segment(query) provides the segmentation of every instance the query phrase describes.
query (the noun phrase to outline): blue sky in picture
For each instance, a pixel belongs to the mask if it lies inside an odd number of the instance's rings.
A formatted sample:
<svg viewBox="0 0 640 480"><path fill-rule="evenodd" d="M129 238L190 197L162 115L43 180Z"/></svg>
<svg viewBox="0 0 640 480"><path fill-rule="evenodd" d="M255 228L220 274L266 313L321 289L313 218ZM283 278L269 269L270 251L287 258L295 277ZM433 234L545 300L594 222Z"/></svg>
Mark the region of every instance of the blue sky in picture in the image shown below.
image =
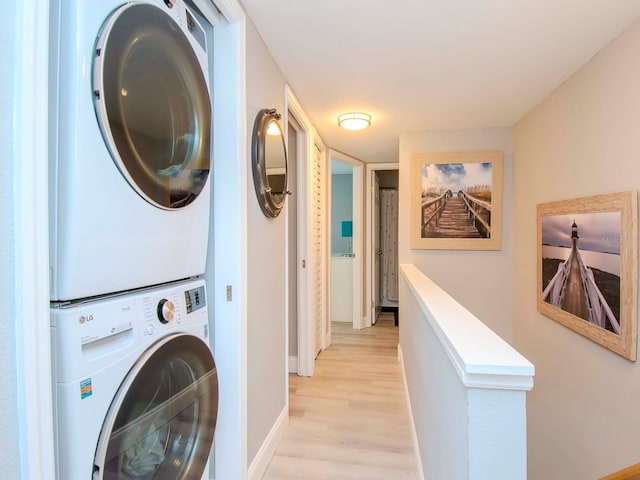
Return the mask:
<svg viewBox="0 0 640 480"><path fill-rule="evenodd" d="M578 228L579 244L580 250L584 250L607 253L620 254L621 220L621 212L600 212L596 213L571 214L563 215L552 215L542 217L542 244L563 247L571 247L571 231L574 220Z"/></svg>
<svg viewBox="0 0 640 480"><path fill-rule="evenodd" d="M460 190L470 187L481 185L488 185L491 189L492 181L492 163L458 163L436 164L428 164L422 165L422 190L425 191L436 188L442 191L450 189L454 195Z"/></svg>

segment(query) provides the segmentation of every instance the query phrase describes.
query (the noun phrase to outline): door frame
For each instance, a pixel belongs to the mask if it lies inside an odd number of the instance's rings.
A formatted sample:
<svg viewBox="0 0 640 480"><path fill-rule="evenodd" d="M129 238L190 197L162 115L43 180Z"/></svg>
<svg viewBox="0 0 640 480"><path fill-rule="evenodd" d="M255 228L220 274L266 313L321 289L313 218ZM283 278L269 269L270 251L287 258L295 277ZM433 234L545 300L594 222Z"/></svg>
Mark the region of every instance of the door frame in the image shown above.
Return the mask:
<svg viewBox="0 0 640 480"><path fill-rule="evenodd" d="M210 231L205 279L207 283L209 301L213 306L213 314L209 310L209 322L214 332L213 347L217 365L219 385L226 393L220 397L213 454L215 478L230 478L247 479L247 266L247 190L248 186L246 86L246 16L238 0L216 0L216 6L206 0L193 0L207 20L213 25L214 45L213 77L214 129L214 158L229 160L216 162L212 186Z"/></svg>
<svg viewBox="0 0 640 480"><path fill-rule="evenodd" d="M286 189L289 196L285 204L285 239L286 261L286 274L285 315L287 319L286 326L286 353L287 361L286 370L287 376L286 389L288 393L289 388L288 373L298 374L298 342L297 333L301 309L298 305L299 298L298 271L300 262L298 252L298 208L300 191L298 183L298 177L300 146L305 134L294 115L285 110L284 115L284 137L287 148L287 182ZM292 355L290 348L291 338L291 316L295 316L296 334L296 354ZM295 199L295 234L293 242L291 238L293 217L291 206ZM295 152L291 152L290 131L295 132ZM292 295L296 298L295 312L290 308ZM291 252L291 243L295 243L295 259ZM290 274L292 267L295 268L295 278ZM295 173L295 181L292 183L292 169ZM289 396L287 393L287 407Z"/></svg>
<svg viewBox="0 0 640 480"><path fill-rule="evenodd" d="M363 203L363 180L364 162L341 152L329 149L329 166L333 160L352 166L352 205L353 219L352 230L353 268L352 293L353 297L352 316L352 325L354 329L361 329L368 326L363 315L363 234L364 230ZM328 175L328 198L331 199L332 188L331 175ZM329 219L327 223L328 233L328 238L331 238L331 228L330 207L328 207ZM327 345L330 344L331 329L328 327ZM331 292L330 277L328 274L327 291ZM330 308L331 300L329 295L327 303Z"/></svg>
<svg viewBox="0 0 640 480"><path fill-rule="evenodd" d="M13 102L0 106L0 124L12 126L2 140L11 140L10 170L13 199L10 216L15 220L7 230L6 239L13 254L7 262L12 267L0 277L9 287L8 295L14 301L2 311L13 315L13 325L8 327L8 332L15 332L15 352L7 352L9 371L15 359L16 386L8 397L17 409L15 423L16 458L9 452L8 464L11 469L14 459L23 478L53 478L55 470L54 449L51 343L49 323L49 282L48 161L49 119L48 114L50 68L49 64L50 2L45 0L26 0L14 3L13 18L15 27L10 33L15 46L2 60L2 65L8 65L13 81L10 85ZM5 240L4 231L0 237Z"/></svg>
<svg viewBox="0 0 640 480"><path fill-rule="evenodd" d="M310 161L313 154L315 132L312 125L294 94L288 85L285 85L285 97L284 124L289 125L289 115L293 116L300 128L297 132L296 172L297 202L297 283L297 342L298 346L297 365L297 375L302 376L313 376L315 367L315 361L313 327L310 312L312 311L310 303L312 298L307 265L309 261L309 217L308 213L309 203L309 179L308 174ZM288 366L289 358L287 353L287 371L293 370Z"/></svg>
<svg viewBox="0 0 640 480"><path fill-rule="evenodd" d="M373 250L375 232L373 230L373 214L374 176L377 170L399 170L399 162L392 163L385 163L367 164L366 169L366 191L368 192L366 196L366 209L365 214L368 226L365 238L365 281L366 297L365 301L366 309L366 314L363 322L366 327L373 325L373 318L375 307L375 301L373 297L375 287L373 283L373 265L375 265L375 260L373 256L377 253Z"/></svg>
<svg viewBox="0 0 640 480"><path fill-rule="evenodd" d="M379 177L375 172L372 176L372 187L371 192L372 210L370 220L372 235L372 274L371 281L373 282L371 290L373 299L380 299L380 273L381 257L380 253L381 241L380 228L381 224L380 219L380 194ZM381 311L381 306L374 300L371 304L371 319L372 325L376 325L378 316Z"/></svg>

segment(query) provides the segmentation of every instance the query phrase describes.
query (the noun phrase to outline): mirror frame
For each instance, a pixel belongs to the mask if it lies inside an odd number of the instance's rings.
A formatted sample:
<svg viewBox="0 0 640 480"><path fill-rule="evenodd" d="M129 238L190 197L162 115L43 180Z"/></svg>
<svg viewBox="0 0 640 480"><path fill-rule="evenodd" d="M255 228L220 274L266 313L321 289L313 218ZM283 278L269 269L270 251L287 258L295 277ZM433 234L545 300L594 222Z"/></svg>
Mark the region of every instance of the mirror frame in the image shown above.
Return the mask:
<svg viewBox="0 0 640 480"><path fill-rule="evenodd" d="M279 123L281 116L276 109L263 109L258 112L255 120L252 139L252 165L254 185L255 190L259 204L266 217L274 218L278 216L284 205L286 196L290 193L287 191L288 169L288 161L283 131ZM285 162L285 168L284 191L281 201L277 202L271 193L266 170L266 163L265 140L269 124L274 120L280 131Z"/></svg>

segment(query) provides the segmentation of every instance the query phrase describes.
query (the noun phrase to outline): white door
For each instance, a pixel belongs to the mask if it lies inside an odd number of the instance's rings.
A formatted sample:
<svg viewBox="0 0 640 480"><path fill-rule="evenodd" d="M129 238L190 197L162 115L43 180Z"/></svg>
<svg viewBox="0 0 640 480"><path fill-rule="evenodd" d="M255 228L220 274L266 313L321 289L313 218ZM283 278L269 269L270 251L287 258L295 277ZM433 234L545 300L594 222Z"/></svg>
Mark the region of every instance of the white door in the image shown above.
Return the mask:
<svg viewBox="0 0 640 480"><path fill-rule="evenodd" d="M376 172L372 172L373 176L372 201L373 205L372 220L372 226L374 246L373 247L374 254L373 281L372 323L375 324L380 312L380 259L382 253L380 247L380 223L379 180Z"/></svg>
<svg viewBox="0 0 640 480"><path fill-rule="evenodd" d="M298 255L298 198L299 194L297 181L298 141L298 132L300 128L290 114L288 120L288 144L287 189L291 192L290 197L286 203L287 224L288 230L288 244L287 248L288 256L288 328L288 341L289 373L298 373L298 365L297 361L298 353L298 269L299 262Z"/></svg>
<svg viewBox="0 0 640 480"><path fill-rule="evenodd" d="M297 211L297 239L298 259L297 280L297 299L298 321L297 326L298 346L298 376L313 376L316 355L330 343L330 338L323 336L327 329L327 274L328 268L326 211L327 207L326 154L325 149L320 140L316 138L310 122L292 92L287 87L287 115L294 119L300 128L297 135L297 188L298 192Z"/></svg>

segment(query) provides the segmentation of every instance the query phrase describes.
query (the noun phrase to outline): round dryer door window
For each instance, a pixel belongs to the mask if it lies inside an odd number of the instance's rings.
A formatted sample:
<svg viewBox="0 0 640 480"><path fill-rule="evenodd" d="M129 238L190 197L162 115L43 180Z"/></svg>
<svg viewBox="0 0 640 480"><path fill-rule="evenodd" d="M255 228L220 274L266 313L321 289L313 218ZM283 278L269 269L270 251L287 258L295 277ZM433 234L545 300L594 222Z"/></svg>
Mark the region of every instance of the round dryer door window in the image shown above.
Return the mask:
<svg viewBox="0 0 640 480"><path fill-rule="evenodd" d="M103 425L96 453L93 476L94 480L134 479L139 480L200 480L206 467L211 450L217 417L218 397L217 371L211 351L203 341L191 335L181 334L165 338L149 349L139 360L120 387L112 403Z"/></svg>
<svg viewBox="0 0 640 480"><path fill-rule="evenodd" d="M187 10L183 10L185 30L169 14L157 6L133 2L125 5L116 10L103 26L95 49L93 89L98 122L111 154L118 167L131 186L147 201L163 209L175 209L184 207L194 201L205 186L210 171L211 133L211 105L205 73L206 57L204 33Z"/></svg>

